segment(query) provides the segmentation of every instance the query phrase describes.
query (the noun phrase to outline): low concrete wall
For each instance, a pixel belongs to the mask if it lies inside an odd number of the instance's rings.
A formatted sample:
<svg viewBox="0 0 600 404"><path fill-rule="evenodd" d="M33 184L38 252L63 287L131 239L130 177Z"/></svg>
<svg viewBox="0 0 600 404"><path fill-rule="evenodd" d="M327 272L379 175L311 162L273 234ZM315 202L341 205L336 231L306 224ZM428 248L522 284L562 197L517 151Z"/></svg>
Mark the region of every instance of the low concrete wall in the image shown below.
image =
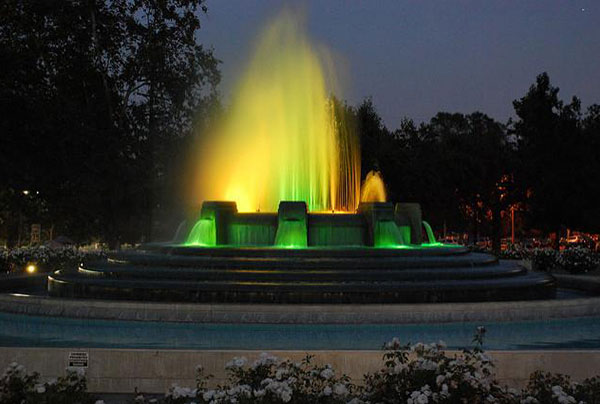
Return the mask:
<svg viewBox="0 0 600 404"><path fill-rule="evenodd" d="M0 294L0 312L44 316L56 316L77 318L147 321L218 323L296 324L392 324L457 322L476 321L508 321L547 320L553 318L569 318L583 316L600 316L600 297L560 300L424 304L341 304L319 305L218 304L158 303L51 298L47 297L12 294Z"/></svg>
<svg viewBox="0 0 600 404"><path fill-rule="evenodd" d="M44 379L54 378L64 374L70 351L87 352L89 356L89 365L86 369L90 391L108 393L131 393L135 390L148 393L163 393L174 383L185 386L194 386L195 367L201 363L207 373L215 375L214 383L221 382L225 378L224 365L235 356L246 356L250 361L259 356L260 351L207 351L161 350L93 349L61 348L0 348L0 370L14 361L23 365L30 371L38 371ZM514 387L524 386L531 372L538 370L569 374L575 381L600 374L600 351L488 351L495 361L498 380L502 383ZM382 351L312 351L316 363L331 364L338 373L345 373L352 377L355 382L361 382L363 373L377 371L382 365ZM272 351L271 353L281 358L301 359L308 353L304 351Z"/></svg>

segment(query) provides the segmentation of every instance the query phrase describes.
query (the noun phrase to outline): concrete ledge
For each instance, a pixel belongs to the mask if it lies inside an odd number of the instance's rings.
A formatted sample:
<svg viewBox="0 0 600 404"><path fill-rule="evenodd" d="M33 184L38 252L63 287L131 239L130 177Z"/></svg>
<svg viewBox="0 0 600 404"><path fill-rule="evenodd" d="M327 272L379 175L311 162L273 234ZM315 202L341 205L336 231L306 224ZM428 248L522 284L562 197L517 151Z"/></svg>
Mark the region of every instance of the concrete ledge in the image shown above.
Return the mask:
<svg viewBox="0 0 600 404"><path fill-rule="evenodd" d="M136 387L139 391L149 393L164 393L174 383L184 386L194 386L195 369L200 363L207 373L215 375L212 383L223 382L225 378L224 365L235 356L245 356L251 361L258 357L261 351L211 351L155 350L93 349L61 348L0 348L0 369L4 369L9 363L14 361L25 366L30 371L37 371L45 379L54 378L64 374L69 353L73 351L83 351L89 353L89 365L86 371L90 391L106 393L133 393ZM526 384L529 376L535 370L569 374L576 381L600 374L600 351L489 351L496 365L496 374L499 381L512 387L520 387ZM354 382L361 383L364 373L377 371L383 366L382 351L312 351L315 363L330 364L340 373L344 373L352 377ZM306 356L306 351L271 351L278 357L299 360Z"/></svg>
<svg viewBox="0 0 600 404"><path fill-rule="evenodd" d="M600 277L596 276L584 275L560 274L551 273L551 275L556 278L559 283L562 287L576 289L588 292L594 294L600 294Z"/></svg>
<svg viewBox="0 0 600 404"><path fill-rule="evenodd" d="M396 324L480 321L528 321L600 315L600 297L560 300L426 304L323 305L214 304L172 303L153 303L126 301L113 301L53 298L16 294L0 294L0 312L41 316L53 316L95 319L207 323L284 324Z"/></svg>

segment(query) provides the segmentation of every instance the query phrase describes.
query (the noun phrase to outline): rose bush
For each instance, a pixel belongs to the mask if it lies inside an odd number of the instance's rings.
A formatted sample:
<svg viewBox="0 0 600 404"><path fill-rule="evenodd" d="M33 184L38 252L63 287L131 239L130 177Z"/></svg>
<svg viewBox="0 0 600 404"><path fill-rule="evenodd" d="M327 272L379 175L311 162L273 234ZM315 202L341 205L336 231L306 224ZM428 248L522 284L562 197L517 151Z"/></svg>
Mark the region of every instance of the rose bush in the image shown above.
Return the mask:
<svg viewBox="0 0 600 404"><path fill-rule="evenodd" d="M101 259L106 257L106 252L102 250L85 250L74 247L68 247L52 248L44 246L37 246L33 247L22 247L10 249L0 249L0 268L2 272L22 272L28 264L32 263L38 266L38 269L43 272L69 268L75 266L80 262L84 260L92 260Z"/></svg>
<svg viewBox="0 0 600 404"><path fill-rule="evenodd" d="M582 247L572 247L561 251L557 258L557 264L566 271L574 274L581 273L586 273L597 268L598 264L597 257L589 249Z"/></svg>
<svg viewBox="0 0 600 404"><path fill-rule="evenodd" d="M224 384L209 387L211 376L205 374L201 367L197 368L195 387L172 386L162 398L149 398L137 393L130 403L141 404L159 403L170 404L270 403L327 404L395 403L414 404L494 403L503 404L586 404L600 403L600 377L587 379L580 383L574 383L565 375L536 372L531 375L528 385L522 391L501 386L495 378L493 360L482 348L485 329L479 326L473 340L475 347L449 355L443 342L428 344L402 344L397 338L385 345L382 368L378 371L366 375L358 386L345 375L339 375L331 366L314 364L311 355L300 361L283 360L265 353L252 363L242 357L232 359L226 366L228 377ZM37 373L28 374L21 365L10 364L0 381L0 403L45 403L49 404L78 403L85 404L95 402L87 392L83 374L68 372L64 378L42 384Z"/></svg>
<svg viewBox="0 0 600 404"><path fill-rule="evenodd" d="M555 250L548 248L534 248L530 253L530 258L533 270L550 271L557 265L557 261L558 255Z"/></svg>
<svg viewBox="0 0 600 404"><path fill-rule="evenodd" d="M5 370L0 381L0 403L5 404L89 404L98 403L87 391L87 383L83 372L71 370L67 370L65 376L45 382L40 382L40 377L38 373L28 373L23 366L13 362Z"/></svg>

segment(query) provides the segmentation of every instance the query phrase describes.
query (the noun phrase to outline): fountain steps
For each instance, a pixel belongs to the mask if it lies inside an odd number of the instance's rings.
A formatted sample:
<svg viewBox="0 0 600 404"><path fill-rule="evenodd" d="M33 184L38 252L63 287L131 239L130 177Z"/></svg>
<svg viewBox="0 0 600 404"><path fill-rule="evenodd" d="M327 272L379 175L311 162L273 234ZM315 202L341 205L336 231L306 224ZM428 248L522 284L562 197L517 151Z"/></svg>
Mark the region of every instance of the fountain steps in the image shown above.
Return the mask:
<svg viewBox="0 0 600 404"><path fill-rule="evenodd" d="M515 277L489 279L453 280L391 281L364 281L296 282L254 281L250 282L230 281L152 280L97 279L70 274L56 273L49 278L49 290L51 294L66 297L92 296L102 298L212 302L283 303L381 303L459 301L530 299L544 297L551 298L554 292L554 283L552 279L528 273Z"/></svg>
<svg viewBox="0 0 600 404"><path fill-rule="evenodd" d="M515 262L498 260L492 255L471 252L463 248L404 249L346 248L290 250L269 248L238 248L235 255L230 248L181 248L164 245L113 255L107 262L91 262L82 264L77 272L58 272L49 277L48 289L51 295L65 297L89 297L117 299L207 302L268 303L383 303L535 299L552 297L555 293L554 279L544 274L528 272Z"/></svg>
<svg viewBox="0 0 600 404"><path fill-rule="evenodd" d="M282 266L267 269L263 267L243 266L233 268L187 267L165 266L138 266L103 264L88 264L80 266L79 273L83 276L126 279L169 279L175 277L179 279L250 281L248 280L269 281L333 281L341 279L350 280L362 280L366 281L389 280L410 281L414 280L489 279L522 275L526 270L520 266L507 263L482 267L473 266L467 267L439 268L408 268L386 269L364 268L360 267L340 269L334 269L321 266L315 266L310 269L293 269Z"/></svg>
<svg viewBox="0 0 600 404"><path fill-rule="evenodd" d="M211 269L246 269L251 268L295 270L320 268L325 269L344 269L348 270L385 269L448 268L494 265L498 262L495 257L487 254L474 253L468 254L460 252L446 256L434 255L406 256L402 254L395 256L378 256L379 251L375 249L363 249L367 252L373 252L373 254L364 253L360 255L340 257L326 255L322 257L311 256L273 255L271 251L265 251L263 256L252 255L246 256L242 250L238 256L217 255L210 251L196 251L197 256L181 255L176 251L163 254L138 254L132 253L116 255L109 258L109 265L114 266L142 266L189 267Z"/></svg>

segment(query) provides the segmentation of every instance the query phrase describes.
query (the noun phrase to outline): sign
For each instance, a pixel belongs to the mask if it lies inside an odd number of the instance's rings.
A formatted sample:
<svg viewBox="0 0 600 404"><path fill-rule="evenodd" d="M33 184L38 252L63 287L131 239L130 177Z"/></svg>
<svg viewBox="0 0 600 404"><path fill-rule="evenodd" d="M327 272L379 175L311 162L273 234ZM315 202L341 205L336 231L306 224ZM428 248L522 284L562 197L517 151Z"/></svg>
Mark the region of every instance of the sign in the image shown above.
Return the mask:
<svg viewBox="0 0 600 404"><path fill-rule="evenodd" d="M30 242L32 245L35 244L39 244L41 240L41 224L32 224L31 227L31 238Z"/></svg>
<svg viewBox="0 0 600 404"><path fill-rule="evenodd" d="M89 352L77 351L75 352L69 352L68 359L68 367L88 368L89 358Z"/></svg>

